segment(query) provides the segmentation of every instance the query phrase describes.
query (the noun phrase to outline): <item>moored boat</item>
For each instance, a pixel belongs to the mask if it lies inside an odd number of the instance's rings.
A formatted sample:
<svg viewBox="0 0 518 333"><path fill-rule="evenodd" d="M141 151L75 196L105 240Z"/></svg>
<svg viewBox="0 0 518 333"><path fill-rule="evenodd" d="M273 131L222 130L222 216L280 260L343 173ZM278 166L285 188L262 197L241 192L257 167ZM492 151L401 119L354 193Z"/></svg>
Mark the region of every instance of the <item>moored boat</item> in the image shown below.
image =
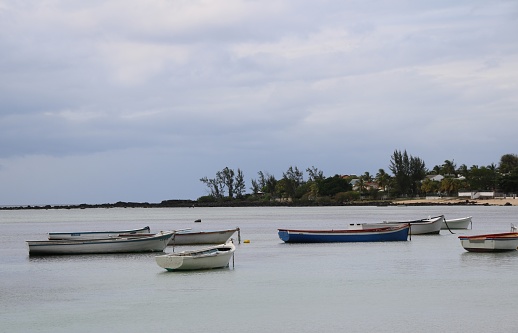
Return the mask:
<svg viewBox="0 0 518 333"><path fill-rule="evenodd" d="M453 229L468 229L472 223L472 216L467 216L469 217L465 217L453 219L446 219L442 222L441 229L446 229L444 230Z"/></svg>
<svg viewBox="0 0 518 333"><path fill-rule="evenodd" d="M173 232L162 232L146 237L137 236L135 237L114 237L103 239L77 240L55 240L33 241L26 241L29 249L29 255L54 255L77 254L94 254L117 253L144 252L161 252L166 248L168 243L173 236Z"/></svg>
<svg viewBox="0 0 518 333"><path fill-rule="evenodd" d="M494 252L513 251L517 250L518 246L518 232L512 232L508 233L504 233L490 234L467 236L458 236L464 249L471 252Z"/></svg>
<svg viewBox="0 0 518 333"><path fill-rule="evenodd" d="M404 221L385 221L381 224L411 224L410 233L412 235L424 235L439 234L441 229L442 224L444 220L444 214L439 216L426 218L425 219ZM374 225L373 223L369 225Z"/></svg>
<svg viewBox="0 0 518 333"><path fill-rule="evenodd" d="M240 243L240 228L237 227L232 229L210 230L201 230L203 231L187 229L176 231L172 239L170 240L169 245L187 245L210 244L222 244L226 243L235 232L238 232L238 240Z"/></svg>
<svg viewBox="0 0 518 333"><path fill-rule="evenodd" d="M240 229L241 228L237 227L232 229L208 230L193 230L190 228L187 229L173 230L174 234L168 245L191 245L214 244L223 244L227 242L236 231L238 234L238 242L240 243L241 238L240 233ZM148 234L140 234L134 236L148 236ZM121 236L126 236L125 234L121 234Z"/></svg>
<svg viewBox="0 0 518 333"><path fill-rule="evenodd" d="M278 229L278 235L281 240L287 243L314 243L337 242L375 242L398 241L407 241L409 232L409 224L387 225L385 226L380 224L375 227L368 227L364 224L352 224L348 229L336 230L308 230L286 229Z"/></svg>
<svg viewBox="0 0 518 333"><path fill-rule="evenodd" d="M132 235L137 234L150 234L150 226L145 227L136 229L122 230L100 231L87 231L65 232L48 232L48 240L77 240L98 239L107 238L117 236L120 234Z"/></svg>
<svg viewBox="0 0 518 333"><path fill-rule="evenodd" d="M224 244L203 248L198 250L184 251L175 253L171 253L155 257L156 263L161 267L169 271L173 271L196 270L221 268L229 266L229 262L235 251L235 246L232 241L230 241Z"/></svg>

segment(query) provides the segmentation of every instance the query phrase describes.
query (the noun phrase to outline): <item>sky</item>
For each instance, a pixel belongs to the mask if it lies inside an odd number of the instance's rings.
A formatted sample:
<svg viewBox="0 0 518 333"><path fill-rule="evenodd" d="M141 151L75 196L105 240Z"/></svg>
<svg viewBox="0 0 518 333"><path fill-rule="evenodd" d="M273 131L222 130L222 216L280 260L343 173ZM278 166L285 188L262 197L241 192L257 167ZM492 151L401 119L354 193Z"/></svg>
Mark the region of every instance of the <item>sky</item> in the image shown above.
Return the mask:
<svg viewBox="0 0 518 333"><path fill-rule="evenodd" d="M396 149L422 159L429 170L447 160L470 167L498 164L503 154L518 154L518 1L494 0L388 0L384 1L328 0L317 1L297 0L90 0L0 0L0 205L82 204L112 203L120 201L155 203L173 199L196 199L210 193L200 178L213 178L225 167L243 172L248 193L260 170L279 179L291 166L303 171L314 166L329 177L339 174L376 174L380 168L389 172L390 159Z"/></svg>

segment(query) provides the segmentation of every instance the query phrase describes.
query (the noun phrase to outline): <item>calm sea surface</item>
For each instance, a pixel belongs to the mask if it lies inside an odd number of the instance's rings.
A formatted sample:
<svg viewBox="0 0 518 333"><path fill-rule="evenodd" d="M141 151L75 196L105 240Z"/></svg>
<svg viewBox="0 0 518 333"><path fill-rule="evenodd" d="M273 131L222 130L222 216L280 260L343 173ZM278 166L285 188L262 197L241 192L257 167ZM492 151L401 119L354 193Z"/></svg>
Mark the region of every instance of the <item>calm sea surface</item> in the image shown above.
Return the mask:
<svg viewBox="0 0 518 333"><path fill-rule="evenodd" d="M459 235L510 231L511 222L518 225L518 207L454 206L428 207L218 208L130 209L42 210L0 211L0 332L215 332L224 330L248 332L518 332L518 252L491 254L467 253L460 244ZM226 269L192 272L167 272L156 265L153 254L132 254L29 257L25 240L44 240L48 231L83 231L141 227L150 225L153 232L180 228L213 229L240 227L242 240L251 240L237 246L233 265ZM342 228L348 223L421 218L445 213L446 219L473 215L473 230L441 231L441 235L423 236L413 235L411 241L384 243L283 244L277 236L277 228Z"/></svg>

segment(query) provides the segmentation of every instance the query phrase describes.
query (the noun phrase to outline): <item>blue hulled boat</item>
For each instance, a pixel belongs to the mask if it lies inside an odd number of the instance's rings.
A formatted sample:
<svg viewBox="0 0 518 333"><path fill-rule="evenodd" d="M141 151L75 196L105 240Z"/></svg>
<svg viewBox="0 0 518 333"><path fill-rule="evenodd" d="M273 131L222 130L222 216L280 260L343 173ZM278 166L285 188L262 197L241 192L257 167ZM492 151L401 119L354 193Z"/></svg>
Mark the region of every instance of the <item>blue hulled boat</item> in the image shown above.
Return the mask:
<svg viewBox="0 0 518 333"><path fill-rule="evenodd" d="M278 229L279 238L286 243L314 243L337 242L375 242L398 241L406 241L408 238L410 225L406 224L372 227L361 224L352 224L348 229L342 230L307 230L285 229Z"/></svg>

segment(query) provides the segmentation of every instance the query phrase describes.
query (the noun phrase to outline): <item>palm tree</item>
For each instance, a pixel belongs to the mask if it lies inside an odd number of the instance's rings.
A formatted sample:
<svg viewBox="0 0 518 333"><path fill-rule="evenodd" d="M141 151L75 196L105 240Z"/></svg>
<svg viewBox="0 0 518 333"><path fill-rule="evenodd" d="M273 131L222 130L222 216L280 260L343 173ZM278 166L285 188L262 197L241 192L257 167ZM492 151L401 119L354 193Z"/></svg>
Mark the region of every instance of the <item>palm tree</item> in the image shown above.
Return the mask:
<svg viewBox="0 0 518 333"><path fill-rule="evenodd" d="M386 173L384 169L379 169L377 174L376 175L375 180L377 183L379 188L385 191L387 190L387 187L389 183L390 176Z"/></svg>
<svg viewBox="0 0 518 333"><path fill-rule="evenodd" d="M363 176L361 177L363 177L365 182L370 182L372 181L372 177L368 171L366 172L365 172Z"/></svg>
<svg viewBox="0 0 518 333"><path fill-rule="evenodd" d="M445 160L443 165L442 168L443 175L455 175L456 173L456 166L454 163L454 161Z"/></svg>
<svg viewBox="0 0 518 333"><path fill-rule="evenodd" d="M460 185L458 181L456 179L449 177L448 178L444 178L441 182L440 190L446 192L447 194L451 194L457 192L458 192L459 186Z"/></svg>
<svg viewBox="0 0 518 333"><path fill-rule="evenodd" d="M361 196L365 188L365 182L363 174L361 177L360 175L357 185L358 185L358 189L360 194L360 199L361 197Z"/></svg>

